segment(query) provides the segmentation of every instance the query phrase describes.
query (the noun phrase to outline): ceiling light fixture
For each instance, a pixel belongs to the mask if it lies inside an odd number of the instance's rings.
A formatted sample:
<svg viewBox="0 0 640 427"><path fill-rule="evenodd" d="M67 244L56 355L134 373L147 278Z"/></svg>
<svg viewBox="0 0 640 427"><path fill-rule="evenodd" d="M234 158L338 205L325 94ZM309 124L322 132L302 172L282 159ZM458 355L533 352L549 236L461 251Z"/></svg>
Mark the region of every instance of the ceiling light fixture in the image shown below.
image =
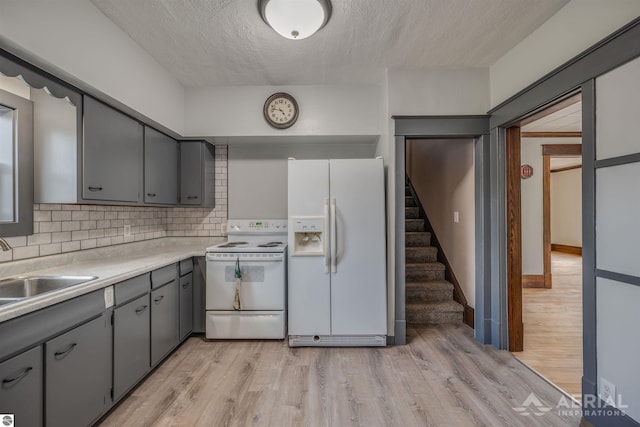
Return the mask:
<svg viewBox="0 0 640 427"><path fill-rule="evenodd" d="M286 38L296 40L304 39L314 34L324 26L328 21L332 11L330 0L258 0L258 7L261 15L264 21L279 34Z"/></svg>

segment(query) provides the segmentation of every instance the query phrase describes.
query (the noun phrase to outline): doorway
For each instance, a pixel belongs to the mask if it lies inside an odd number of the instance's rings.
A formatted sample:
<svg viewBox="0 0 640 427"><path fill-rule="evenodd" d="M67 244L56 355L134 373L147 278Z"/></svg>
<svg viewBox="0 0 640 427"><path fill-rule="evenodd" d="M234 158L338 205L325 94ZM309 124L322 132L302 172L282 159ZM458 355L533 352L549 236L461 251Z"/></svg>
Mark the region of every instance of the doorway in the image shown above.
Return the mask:
<svg viewBox="0 0 640 427"><path fill-rule="evenodd" d="M507 129L507 194L509 230L508 248L509 349L520 360L569 394L579 399L581 392L582 362L582 336L581 181L581 140L582 134L581 95L576 94L548 107Z"/></svg>

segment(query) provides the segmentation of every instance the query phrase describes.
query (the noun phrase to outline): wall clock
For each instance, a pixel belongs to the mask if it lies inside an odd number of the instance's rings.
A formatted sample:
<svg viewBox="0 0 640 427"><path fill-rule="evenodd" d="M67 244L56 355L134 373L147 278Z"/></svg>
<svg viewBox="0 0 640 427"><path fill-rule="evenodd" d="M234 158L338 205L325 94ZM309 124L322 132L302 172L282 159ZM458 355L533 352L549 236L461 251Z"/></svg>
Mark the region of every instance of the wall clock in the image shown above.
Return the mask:
<svg viewBox="0 0 640 427"><path fill-rule="evenodd" d="M263 114L268 124L277 129L285 129L291 127L297 120L299 111L297 103L293 96L286 93L280 92L281 93L276 93L268 97L264 105Z"/></svg>

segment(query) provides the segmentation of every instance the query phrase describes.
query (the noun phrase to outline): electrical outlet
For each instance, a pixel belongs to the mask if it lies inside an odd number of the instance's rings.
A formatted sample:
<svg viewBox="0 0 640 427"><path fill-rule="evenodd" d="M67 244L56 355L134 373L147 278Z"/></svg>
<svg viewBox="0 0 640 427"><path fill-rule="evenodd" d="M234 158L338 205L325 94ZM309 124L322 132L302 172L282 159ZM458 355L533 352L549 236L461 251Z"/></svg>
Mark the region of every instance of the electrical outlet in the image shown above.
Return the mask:
<svg viewBox="0 0 640 427"><path fill-rule="evenodd" d="M221 234L224 236L228 235L227 234L227 223L222 223L221 226Z"/></svg>
<svg viewBox="0 0 640 427"><path fill-rule="evenodd" d="M454 211L453 214L453 222L455 223L459 223L459 211Z"/></svg>
<svg viewBox="0 0 640 427"><path fill-rule="evenodd" d="M600 399L606 403L611 406L616 407L616 389L615 384L601 377L599 385L599 393Z"/></svg>
<svg viewBox="0 0 640 427"><path fill-rule="evenodd" d="M131 235L131 225L124 225L124 237L130 237Z"/></svg>

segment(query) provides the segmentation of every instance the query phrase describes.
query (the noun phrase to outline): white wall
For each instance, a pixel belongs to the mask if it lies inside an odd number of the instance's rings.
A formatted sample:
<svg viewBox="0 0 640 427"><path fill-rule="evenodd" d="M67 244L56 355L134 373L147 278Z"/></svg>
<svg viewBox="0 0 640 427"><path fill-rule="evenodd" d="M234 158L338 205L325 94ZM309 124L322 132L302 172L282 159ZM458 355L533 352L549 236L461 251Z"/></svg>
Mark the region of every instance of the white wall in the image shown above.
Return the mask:
<svg viewBox="0 0 640 427"><path fill-rule="evenodd" d="M66 0L62 1L31 0L27 1L0 1L0 44L5 44L54 67L106 94L174 131L181 134L184 128L184 87L132 40L87 0Z"/></svg>
<svg viewBox="0 0 640 427"><path fill-rule="evenodd" d="M521 200L522 242L522 275L540 275L544 274L543 253L543 174L542 145L563 144L581 144L581 138L521 138L521 165L530 164L534 171L533 176L528 179L521 179Z"/></svg>
<svg viewBox="0 0 640 427"><path fill-rule="evenodd" d="M551 173L550 186L550 207L551 243L571 246L582 247L582 169L579 168L571 170Z"/></svg>
<svg viewBox="0 0 640 427"><path fill-rule="evenodd" d="M308 86L241 86L190 88L186 89L185 108L185 136L280 136L303 135L380 135L380 125L381 93L379 85L310 85ZM300 111L298 121L291 128L283 130L275 129L268 125L263 116L264 101L275 92L287 92L295 97Z"/></svg>
<svg viewBox="0 0 640 427"><path fill-rule="evenodd" d="M496 106L546 74L604 38L640 15L640 0L572 0L530 35L492 65L490 69L491 89L491 108Z"/></svg>
<svg viewBox="0 0 640 427"><path fill-rule="evenodd" d="M412 140L407 142L407 172L457 279L469 305L473 307L475 303L475 228L474 140L470 139L448 140ZM453 223L453 211L459 211L459 223Z"/></svg>
<svg viewBox="0 0 640 427"><path fill-rule="evenodd" d="M533 168L533 177L526 179L521 179L521 213L522 235L522 275L540 275L544 274L543 253L543 210L542 206L543 196L543 172L542 145L552 143L548 138L521 138L521 165L530 164Z"/></svg>
<svg viewBox="0 0 640 427"><path fill-rule="evenodd" d="M356 158L373 158L375 146L368 143L346 143L333 142L329 143L271 143L267 145L247 144L240 144L230 145L228 149L228 214L230 219L252 219L256 218L273 219L286 219L288 215L287 181L288 177L288 158L293 157L297 159Z"/></svg>
<svg viewBox="0 0 640 427"><path fill-rule="evenodd" d="M388 74L388 85L389 91L388 102L391 115L448 115L485 114L489 109L489 69L475 69L390 70Z"/></svg>

